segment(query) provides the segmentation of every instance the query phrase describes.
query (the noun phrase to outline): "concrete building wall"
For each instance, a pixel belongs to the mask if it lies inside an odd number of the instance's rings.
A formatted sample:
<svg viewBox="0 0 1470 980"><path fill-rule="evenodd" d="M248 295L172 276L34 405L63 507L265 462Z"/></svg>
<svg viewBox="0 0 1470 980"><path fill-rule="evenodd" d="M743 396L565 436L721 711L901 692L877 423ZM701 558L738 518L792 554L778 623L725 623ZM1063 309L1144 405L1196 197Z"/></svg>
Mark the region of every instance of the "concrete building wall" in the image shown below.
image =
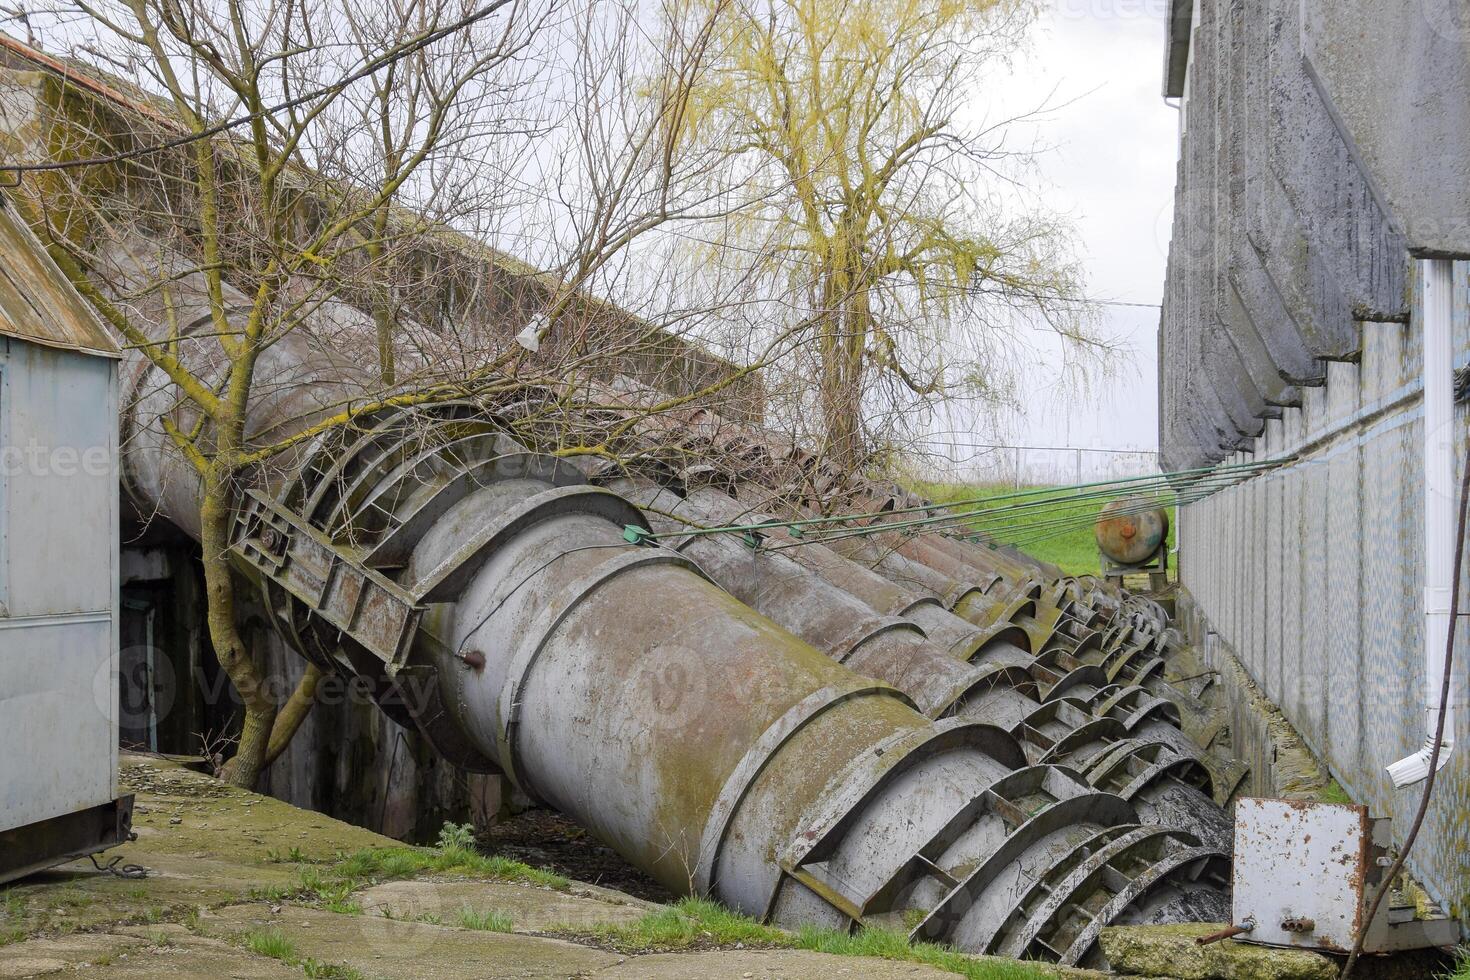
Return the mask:
<svg viewBox="0 0 1470 980"><path fill-rule="evenodd" d="M1401 840L1423 786L1394 791L1384 768L1423 744L1422 559L1422 424L1418 300L1414 295L1410 324L1364 323L1360 361L1328 363L1326 384L1302 389L1301 407L1288 407L1231 463L1295 457L1285 465L1181 508L1179 519L1179 576L1190 597L1187 625L1199 643L1226 647L1353 797L1380 815L1391 816ZM1440 774L1432 809L1409 862L1446 909L1464 921L1470 914L1470 742L1470 716L1460 713L1457 751ZM1470 263L1455 264L1455 366L1470 365ZM1470 412L1463 403L1455 411L1459 447L1470 441ZM1462 622L1456 644L1460 664L1470 660L1470 627ZM1464 704L1466 671L1461 665L1456 680L1457 703ZM1279 792L1260 766L1263 780L1252 792ZM1462 608L1470 608L1469 585L1462 588Z"/></svg>

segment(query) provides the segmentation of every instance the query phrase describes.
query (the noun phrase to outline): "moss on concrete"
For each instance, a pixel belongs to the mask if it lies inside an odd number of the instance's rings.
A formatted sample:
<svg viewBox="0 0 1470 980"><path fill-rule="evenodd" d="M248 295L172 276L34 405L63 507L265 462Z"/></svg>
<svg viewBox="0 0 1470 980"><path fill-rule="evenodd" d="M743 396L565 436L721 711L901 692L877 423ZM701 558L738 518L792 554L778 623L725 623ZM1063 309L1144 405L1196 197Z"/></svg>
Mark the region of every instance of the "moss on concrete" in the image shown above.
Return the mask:
<svg viewBox="0 0 1470 980"><path fill-rule="evenodd" d="M1195 943L1196 938L1220 930L1219 924L1189 924L1185 925L1105 928L1101 935L1102 948L1114 970L1129 975L1176 978L1180 980L1335 980L1338 970L1334 961L1325 956L1302 950L1290 950L1226 941L1200 946Z"/></svg>
<svg viewBox="0 0 1470 980"><path fill-rule="evenodd" d="M701 900L660 907L500 857L478 854L452 831L439 848L416 848L268 798L228 787L173 760L125 755L121 781L136 793L138 840L112 853L151 872L144 880L123 880L80 861L27 879L0 893L0 979L72 971L108 980L212 976L268 980L284 977L412 977L416 978L557 977L592 974L621 977L866 977L923 980L961 975L976 980L1102 976L993 958L966 956L940 947L908 945L902 933L871 929L853 936L829 931L783 932Z"/></svg>

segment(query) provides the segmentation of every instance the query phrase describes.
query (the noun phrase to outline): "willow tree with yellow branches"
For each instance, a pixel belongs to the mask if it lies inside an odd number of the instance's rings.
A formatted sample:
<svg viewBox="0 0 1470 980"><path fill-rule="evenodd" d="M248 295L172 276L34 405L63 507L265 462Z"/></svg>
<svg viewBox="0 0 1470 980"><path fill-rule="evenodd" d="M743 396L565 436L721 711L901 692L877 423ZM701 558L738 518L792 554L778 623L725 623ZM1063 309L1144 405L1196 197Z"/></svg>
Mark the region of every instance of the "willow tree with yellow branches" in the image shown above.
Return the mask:
<svg viewBox="0 0 1470 980"><path fill-rule="evenodd" d="M1007 385L1020 330L1041 326L1083 350L1102 347L1091 331L1066 222L1032 203L1024 180L1030 155L1006 144L1046 106L995 106L988 85L1023 41L1036 13L1034 0L689 0L688 17L719 9L718 57L693 93L687 124L729 154L728 187L740 198L721 230L727 245L715 249L721 262L751 262L761 269L787 316L800 319L809 336L809 362L790 365L797 415L808 410L821 422L811 434L835 463L852 470L871 463L887 421L943 398L995 394Z"/></svg>

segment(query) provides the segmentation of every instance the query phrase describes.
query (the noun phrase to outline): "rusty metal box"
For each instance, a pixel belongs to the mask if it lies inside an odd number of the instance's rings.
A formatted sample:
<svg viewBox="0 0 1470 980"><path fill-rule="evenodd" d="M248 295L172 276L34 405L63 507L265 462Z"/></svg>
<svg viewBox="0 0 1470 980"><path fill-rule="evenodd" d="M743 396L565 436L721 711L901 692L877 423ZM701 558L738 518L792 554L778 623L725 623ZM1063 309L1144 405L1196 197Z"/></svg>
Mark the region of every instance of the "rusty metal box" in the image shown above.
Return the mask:
<svg viewBox="0 0 1470 980"><path fill-rule="evenodd" d="M1370 819L1367 807L1296 800L1245 798L1238 801L1235 812L1235 851L1232 922L1250 930L1238 939L1262 944L1346 952L1352 948L1382 874L1390 821ZM1366 935L1364 950L1374 952L1451 944L1459 938L1455 922L1445 918L1416 919L1399 914L1391 900L1384 902Z"/></svg>

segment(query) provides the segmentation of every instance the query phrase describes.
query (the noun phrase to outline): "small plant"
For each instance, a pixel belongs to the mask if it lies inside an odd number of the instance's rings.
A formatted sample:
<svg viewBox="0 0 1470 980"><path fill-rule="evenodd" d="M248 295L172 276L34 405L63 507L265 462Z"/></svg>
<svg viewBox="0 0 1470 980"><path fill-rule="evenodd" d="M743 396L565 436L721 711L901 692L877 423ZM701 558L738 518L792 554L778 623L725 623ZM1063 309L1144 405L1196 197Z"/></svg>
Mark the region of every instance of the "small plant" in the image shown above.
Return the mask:
<svg viewBox="0 0 1470 980"><path fill-rule="evenodd" d="M299 846L293 846L284 854L274 848L267 851L267 862L272 863L304 863L309 860Z"/></svg>
<svg viewBox="0 0 1470 980"><path fill-rule="evenodd" d="M446 822L441 829L438 838L438 847L441 851L460 850L475 851L475 839L472 824L455 824L451 822Z"/></svg>
<svg viewBox="0 0 1470 980"><path fill-rule="evenodd" d="M360 903L344 895L323 900L323 908L334 913L346 915L361 915L363 911Z"/></svg>
<svg viewBox="0 0 1470 980"><path fill-rule="evenodd" d="M466 906L459 911L459 923L462 928L473 930L499 932L506 933L514 930L511 918L503 913L487 910L477 911L470 907Z"/></svg>
<svg viewBox="0 0 1470 980"><path fill-rule="evenodd" d="M161 930L148 932L145 937L151 945L161 947L170 947L174 945L172 938Z"/></svg>
<svg viewBox="0 0 1470 980"><path fill-rule="evenodd" d="M51 899L56 905L71 908L84 908L93 904L95 900L93 897L75 889L66 889L59 892Z"/></svg>
<svg viewBox="0 0 1470 980"><path fill-rule="evenodd" d="M845 956L870 957L927 964L971 980L1041 980L1057 976L1052 969L1022 963L969 956L945 947L924 943L910 944L904 931L870 928L851 934L839 930L805 929L795 934L763 924L707 899L686 898L667 908L658 909L629 924L603 927L593 933L622 952L635 953L686 948L711 943L723 946L800 949Z"/></svg>
<svg viewBox="0 0 1470 980"><path fill-rule="evenodd" d="M324 963L311 958L306 958L301 961L300 965L306 977L316 980L363 980L363 973L350 966L343 964Z"/></svg>
<svg viewBox="0 0 1470 980"><path fill-rule="evenodd" d="M256 954L290 963L296 961L296 950L293 943L277 929L262 929L245 933L242 938L244 946Z"/></svg>

